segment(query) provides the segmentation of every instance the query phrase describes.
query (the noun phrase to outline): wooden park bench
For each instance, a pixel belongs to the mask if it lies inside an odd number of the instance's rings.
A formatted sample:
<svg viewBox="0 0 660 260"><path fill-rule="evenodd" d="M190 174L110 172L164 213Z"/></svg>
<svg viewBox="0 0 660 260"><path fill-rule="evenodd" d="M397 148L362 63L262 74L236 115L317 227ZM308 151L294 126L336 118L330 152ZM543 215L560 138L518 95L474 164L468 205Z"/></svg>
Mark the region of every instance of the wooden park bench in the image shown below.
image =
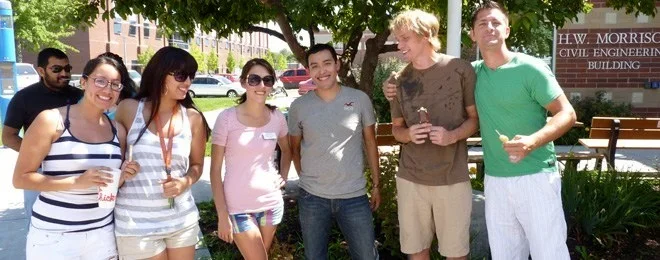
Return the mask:
<svg viewBox="0 0 660 260"><path fill-rule="evenodd" d="M557 161L565 161L565 169L577 170L577 165L581 160L598 159L603 158L603 155L598 153L584 153L565 152L561 153L557 153ZM392 127L391 123L379 123L376 127L376 141L378 146L390 146L399 145L399 143L392 134ZM483 179L485 170L483 154L469 154L468 156L467 163L476 163L476 177L479 179ZM467 146L470 147L481 144L481 137L471 137L467 139ZM578 122L575 126L579 127L583 127L583 124Z"/></svg>
<svg viewBox="0 0 660 260"><path fill-rule="evenodd" d="M660 118L640 118L618 117L594 117L592 120L589 138L579 139L579 143L585 147L591 149L595 149L596 153L605 159L611 169L614 169L615 163L615 155L617 149L660 149ZM595 168L600 169L600 159Z"/></svg>
<svg viewBox="0 0 660 260"><path fill-rule="evenodd" d="M392 131L392 127L391 123L380 123L376 125L376 142L378 146L397 146L401 144L394 138ZM483 162L483 155L468 155L468 163L477 163L477 176L483 178L484 169ZM468 146L472 146L480 144L482 138L478 137L472 137L467 139Z"/></svg>

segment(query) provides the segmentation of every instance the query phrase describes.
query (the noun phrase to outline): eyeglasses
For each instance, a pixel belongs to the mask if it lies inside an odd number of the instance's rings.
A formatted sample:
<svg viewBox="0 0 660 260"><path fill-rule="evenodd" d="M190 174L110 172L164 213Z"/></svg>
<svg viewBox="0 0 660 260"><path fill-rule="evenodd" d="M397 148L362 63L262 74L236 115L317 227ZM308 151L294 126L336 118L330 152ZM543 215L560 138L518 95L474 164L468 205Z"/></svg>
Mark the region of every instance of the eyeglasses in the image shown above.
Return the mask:
<svg viewBox="0 0 660 260"><path fill-rule="evenodd" d="M194 79L195 75L195 73L188 74L182 71L177 71L173 72L170 72L169 75L172 75L177 82L185 82L187 78L190 78L191 82Z"/></svg>
<svg viewBox="0 0 660 260"><path fill-rule="evenodd" d="M263 81L264 86L267 87L273 87L274 83L275 83L275 79L274 77L270 75L262 77L258 75L253 74L249 74L251 75L248 75L247 80L248 85L253 86L257 86Z"/></svg>
<svg viewBox="0 0 660 260"><path fill-rule="evenodd" d="M63 70L68 73L72 70L72 66L70 65L62 66L58 65L54 65L50 67L50 70L54 73L59 73Z"/></svg>
<svg viewBox="0 0 660 260"><path fill-rule="evenodd" d="M119 82L115 81L113 82L107 79L101 77L93 78L86 76L83 77L86 78L93 80L95 86L99 88L104 88L108 86L109 85L113 91L120 91L123 87L123 85Z"/></svg>

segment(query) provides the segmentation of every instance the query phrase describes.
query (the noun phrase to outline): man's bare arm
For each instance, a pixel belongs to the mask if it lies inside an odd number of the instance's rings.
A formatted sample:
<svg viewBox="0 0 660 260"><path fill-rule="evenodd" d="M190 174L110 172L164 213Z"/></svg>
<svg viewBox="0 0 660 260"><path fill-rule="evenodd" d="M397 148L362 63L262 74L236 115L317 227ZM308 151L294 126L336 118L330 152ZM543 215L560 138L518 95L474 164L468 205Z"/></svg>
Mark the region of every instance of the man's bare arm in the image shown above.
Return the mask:
<svg viewBox="0 0 660 260"><path fill-rule="evenodd" d="M20 150L20 147L22 143L22 139L19 135L20 130L6 125L4 125L2 131L2 141L4 145L12 149L17 152Z"/></svg>

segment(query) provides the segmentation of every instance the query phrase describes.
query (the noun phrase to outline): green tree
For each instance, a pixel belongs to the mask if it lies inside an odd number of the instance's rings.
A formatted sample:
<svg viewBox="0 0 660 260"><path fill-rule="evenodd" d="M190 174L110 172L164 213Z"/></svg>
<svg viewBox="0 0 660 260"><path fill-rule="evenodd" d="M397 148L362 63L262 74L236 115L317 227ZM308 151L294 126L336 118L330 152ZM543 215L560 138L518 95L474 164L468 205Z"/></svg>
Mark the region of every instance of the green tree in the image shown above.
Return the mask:
<svg viewBox="0 0 660 260"><path fill-rule="evenodd" d="M344 84L361 89L371 95L373 87L373 77L378 61L379 54L398 50L395 44L386 44L390 33L388 26L389 21L394 14L406 9L417 8L435 13L440 17L442 26L440 35L446 35L447 0L401 0L397 1L385 0L249 0L241 1L225 0L188 1L168 0L116 0L116 7L112 10L120 14L139 13L151 20L158 20L161 26L171 31L175 30L186 37L191 37L198 29L205 32L216 31L220 37L225 37L232 33L251 32L264 32L285 41L298 61L305 64L304 54L306 47L301 45L295 34L304 29L308 31L311 44L315 43L315 34L321 27L326 29L333 34L333 42L342 43L344 47L340 60L341 64L339 76ZM574 19L578 13L589 11L593 5L586 0L515 0L503 1L511 16L512 33L508 46L521 46L519 42L532 41L539 37L529 32L541 24L562 26L567 19ZM627 1L621 0L606 0L619 8L624 8L629 12L640 12L654 16L657 11L654 0ZM363 62L359 65L361 73L354 73L351 66L356 56L363 34L367 29L375 35L367 40ZM479 0L463 0L463 27L468 29L471 14ZM277 23L281 32L261 26L269 22ZM463 43L471 45L464 29Z"/></svg>
<svg viewBox="0 0 660 260"><path fill-rule="evenodd" d="M233 72L236 67L236 60L233 54L233 52L229 52L227 57L226 66L229 71L227 72L229 73L233 73Z"/></svg>
<svg viewBox="0 0 660 260"><path fill-rule="evenodd" d="M285 55L277 53L275 57L275 61L274 66L276 70L285 70L287 67L287 59L285 56Z"/></svg>
<svg viewBox="0 0 660 260"><path fill-rule="evenodd" d="M207 72L207 64L205 60L205 55L197 45L191 44L189 50L190 54L194 57L198 65L198 71L201 72Z"/></svg>
<svg viewBox="0 0 660 260"><path fill-rule="evenodd" d="M288 49L282 49L279 53L283 56L284 56L288 64L289 63L293 63L298 62L292 52Z"/></svg>
<svg viewBox="0 0 660 260"><path fill-rule="evenodd" d="M138 59L138 63L144 68L151 59L155 53L155 52L152 48L148 47L148 48L140 53L137 58Z"/></svg>
<svg viewBox="0 0 660 260"><path fill-rule="evenodd" d="M237 66L240 70L244 65L246 61L244 57L243 56L239 56Z"/></svg>
<svg viewBox="0 0 660 260"><path fill-rule="evenodd" d="M98 13L98 8L90 3L97 4L105 4L105 1L71 0L33 0L29 1L21 0L10 0L14 14L14 30L16 42L16 50L20 52L22 48L35 52L47 47L54 47L65 51L69 50L77 52L75 48L60 41L60 39L73 35L76 29L80 29L85 28L93 24L97 17ZM21 59L21 53L18 58Z"/></svg>
<svg viewBox="0 0 660 260"><path fill-rule="evenodd" d="M272 65L274 66L275 60L275 54L273 52L269 51L267 51L265 57L262 57Z"/></svg>
<svg viewBox="0 0 660 260"><path fill-rule="evenodd" d="M214 72L216 72L218 69L218 55L215 50L213 50L209 53L208 53L206 58L207 68L209 71L209 73Z"/></svg>

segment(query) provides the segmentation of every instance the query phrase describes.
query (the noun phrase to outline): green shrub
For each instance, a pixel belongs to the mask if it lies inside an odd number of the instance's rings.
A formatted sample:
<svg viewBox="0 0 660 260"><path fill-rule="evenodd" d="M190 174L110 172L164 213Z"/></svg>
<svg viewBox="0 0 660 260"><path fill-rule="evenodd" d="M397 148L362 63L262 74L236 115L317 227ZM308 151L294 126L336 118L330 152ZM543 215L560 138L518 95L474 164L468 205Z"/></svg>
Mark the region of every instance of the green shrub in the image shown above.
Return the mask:
<svg viewBox="0 0 660 260"><path fill-rule="evenodd" d="M391 122L391 118L389 108L389 102L385 98L381 88L384 81L390 77L391 72L397 72L402 69L405 64L396 58L391 58L379 61L379 63L374 73L374 77L373 98L373 102L374 108L376 112L377 122Z"/></svg>
<svg viewBox="0 0 660 260"><path fill-rule="evenodd" d="M285 208L282 222L278 225L274 241L269 254L270 259L276 259L280 260L289 259L304 259L304 246L302 240L302 235L298 217L298 204L293 200L289 200L285 202ZM197 205L200 212L200 226L202 230L204 242L209 250L213 259L223 260L230 259L242 259L240 252L235 244L229 244L219 239L215 232L217 229L217 212L216 214L214 202L202 202ZM333 224L329 238L328 251L329 259L350 259L347 245L337 225Z"/></svg>
<svg viewBox="0 0 660 260"><path fill-rule="evenodd" d="M565 171L562 180L562 199L567 222L569 237L575 240L576 248L583 251L587 248L598 249L608 248L618 245L622 242L631 240L636 231L651 230L660 227L660 192L658 192L659 183L658 179L645 179L636 174L609 172L587 172Z"/></svg>
<svg viewBox="0 0 660 260"><path fill-rule="evenodd" d="M213 259L221 259L236 260L241 259L241 254L235 244L228 244L217 237L217 220L218 222L217 214L214 203L213 201L199 202L197 205L200 215L200 219L199 223L203 236L204 243L207 247L212 256Z"/></svg>
<svg viewBox="0 0 660 260"><path fill-rule="evenodd" d="M405 259L405 255L401 253L399 241L399 231L398 212L396 190L396 179L395 177L399 160L398 152L380 153L380 182L381 186L380 190L381 202L380 207L374 213L374 222L376 239L382 245L379 249L381 259ZM367 178L370 191L372 187L371 178ZM368 169L365 174L370 177Z"/></svg>
<svg viewBox="0 0 660 260"><path fill-rule="evenodd" d="M577 117L577 121L584 123L585 128L573 128L554 142L558 145L577 145L579 138L588 138L589 130L592 118L596 116L627 117L633 116L632 111L632 106L628 103L618 103L605 99L604 96L605 92L599 91L595 93L595 97L577 98L572 99L571 103L575 110Z"/></svg>

